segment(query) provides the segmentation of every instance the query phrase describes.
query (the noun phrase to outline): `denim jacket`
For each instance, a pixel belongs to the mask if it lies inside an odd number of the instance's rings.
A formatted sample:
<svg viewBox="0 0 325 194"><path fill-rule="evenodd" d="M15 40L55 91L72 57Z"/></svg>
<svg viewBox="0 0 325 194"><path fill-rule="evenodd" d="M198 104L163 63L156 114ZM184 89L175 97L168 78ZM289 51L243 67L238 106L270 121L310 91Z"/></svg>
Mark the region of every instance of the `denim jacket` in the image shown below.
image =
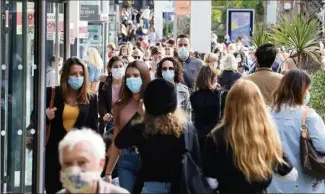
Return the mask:
<svg viewBox="0 0 325 194"><path fill-rule="evenodd" d="M297 169L298 173L298 178L295 182L291 182L278 179L277 177L273 177L272 182L268 189L268 193L325 193L324 182L321 180L317 180L304 173L300 158L300 141L301 132L300 127L302 123L303 107L291 108L287 108L283 105L280 112L276 112L273 110L271 110L271 115L276 123L281 140L283 148L293 166ZM321 117L316 113L314 109L308 108L306 123L308 128L308 131L312 141L314 147L318 152L325 153L325 126L323 121Z"/></svg>
<svg viewBox="0 0 325 194"><path fill-rule="evenodd" d="M89 64L88 67L88 71L89 83L97 82L99 81L99 77L101 72L101 69L92 64Z"/></svg>

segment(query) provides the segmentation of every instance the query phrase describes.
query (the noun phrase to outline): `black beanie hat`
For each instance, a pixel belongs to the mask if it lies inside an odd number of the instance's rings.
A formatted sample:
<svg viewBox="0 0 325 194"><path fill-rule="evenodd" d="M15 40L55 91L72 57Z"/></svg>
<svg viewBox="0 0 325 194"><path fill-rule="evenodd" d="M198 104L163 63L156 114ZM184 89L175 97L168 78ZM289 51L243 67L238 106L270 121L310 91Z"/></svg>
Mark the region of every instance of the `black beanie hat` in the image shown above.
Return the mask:
<svg viewBox="0 0 325 194"><path fill-rule="evenodd" d="M146 111L149 114L155 116L163 115L175 111L177 107L177 92L175 86L170 82L166 80L162 79L156 79L149 83L144 92L144 96L143 99Z"/></svg>

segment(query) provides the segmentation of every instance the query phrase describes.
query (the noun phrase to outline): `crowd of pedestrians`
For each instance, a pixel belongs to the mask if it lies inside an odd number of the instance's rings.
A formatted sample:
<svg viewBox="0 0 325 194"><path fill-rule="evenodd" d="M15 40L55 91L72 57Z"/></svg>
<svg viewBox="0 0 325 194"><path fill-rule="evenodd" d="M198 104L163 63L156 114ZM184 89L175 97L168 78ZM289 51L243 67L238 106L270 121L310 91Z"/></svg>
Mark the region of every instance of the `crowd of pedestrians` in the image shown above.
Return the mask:
<svg viewBox="0 0 325 194"><path fill-rule="evenodd" d="M271 44L265 44L254 50L245 46L243 38L239 37L232 43L226 35L224 43L219 43L213 35L212 53L195 55L191 48L189 36L182 34L175 39L167 38L155 43L148 42L143 36L135 38L135 44L127 41L117 48L115 44L109 44L108 64L103 65L96 49L89 49L87 63L73 56L62 64L59 86L47 88L47 123L51 130L47 130L45 185L47 193L147 193L268 193L318 193L325 192L324 182L306 172L301 157L301 125L307 126L309 137L316 152L325 153L325 125L320 116L308 105L310 98L311 79L305 71L296 68L292 61L282 59L287 55L277 49ZM133 13L135 20L142 17L144 27L148 27L147 18ZM126 9L124 15L128 16Z"/></svg>

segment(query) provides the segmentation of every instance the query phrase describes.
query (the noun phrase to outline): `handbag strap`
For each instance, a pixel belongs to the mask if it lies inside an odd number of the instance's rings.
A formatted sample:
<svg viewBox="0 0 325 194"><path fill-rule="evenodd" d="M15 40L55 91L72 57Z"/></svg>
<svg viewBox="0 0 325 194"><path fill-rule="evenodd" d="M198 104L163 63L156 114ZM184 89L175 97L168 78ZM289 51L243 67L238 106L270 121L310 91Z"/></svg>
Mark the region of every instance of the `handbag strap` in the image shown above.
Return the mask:
<svg viewBox="0 0 325 194"><path fill-rule="evenodd" d="M49 108L52 109L54 105L55 93L55 87L52 87L51 93L50 104Z"/></svg>
<svg viewBox="0 0 325 194"><path fill-rule="evenodd" d="M302 118L301 131L302 131L301 133L303 138L307 138L308 136L308 128L306 122L307 117L308 109L307 107L303 107L303 113Z"/></svg>

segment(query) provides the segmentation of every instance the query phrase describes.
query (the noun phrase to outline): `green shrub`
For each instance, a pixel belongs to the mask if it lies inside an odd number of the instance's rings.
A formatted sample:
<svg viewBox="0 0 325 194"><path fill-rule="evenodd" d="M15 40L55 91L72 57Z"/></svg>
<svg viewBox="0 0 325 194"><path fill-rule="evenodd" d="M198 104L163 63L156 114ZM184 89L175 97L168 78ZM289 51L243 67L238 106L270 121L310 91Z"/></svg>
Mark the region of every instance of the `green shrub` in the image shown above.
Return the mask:
<svg viewBox="0 0 325 194"><path fill-rule="evenodd" d="M322 118L325 122L325 72L324 70L322 71L318 71L313 74L312 73L311 79L312 77L312 87L310 93L311 95L310 106L315 109L315 110Z"/></svg>

